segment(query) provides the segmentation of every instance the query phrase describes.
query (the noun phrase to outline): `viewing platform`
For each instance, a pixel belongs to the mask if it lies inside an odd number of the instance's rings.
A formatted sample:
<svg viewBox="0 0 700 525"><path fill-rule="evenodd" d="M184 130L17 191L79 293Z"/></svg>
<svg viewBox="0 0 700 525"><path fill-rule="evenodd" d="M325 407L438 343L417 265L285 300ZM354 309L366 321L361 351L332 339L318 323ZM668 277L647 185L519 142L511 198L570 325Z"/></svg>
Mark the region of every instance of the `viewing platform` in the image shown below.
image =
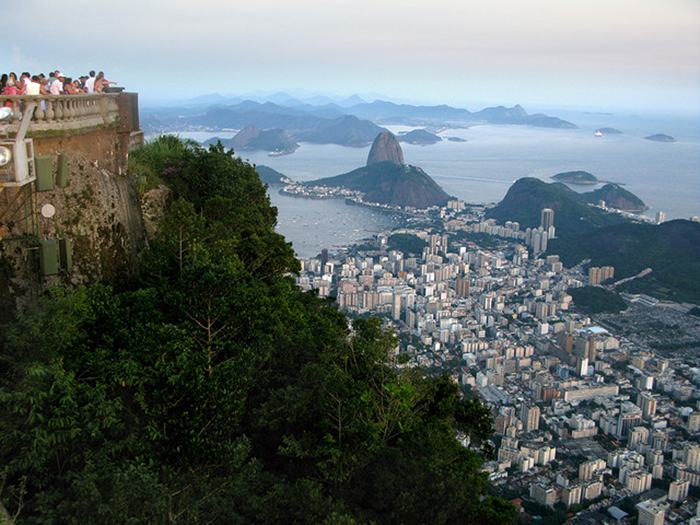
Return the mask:
<svg viewBox="0 0 700 525"><path fill-rule="evenodd" d="M36 108L33 112L27 134L31 138L56 135L65 132L84 131L97 128L114 127L120 132L139 132L138 107L138 97L136 93L124 93L117 93L64 95L48 95L30 96L24 95L4 96L0 95L0 107L11 107L13 115L0 124L0 133L11 139L19 130L24 109L32 102L36 103Z"/></svg>

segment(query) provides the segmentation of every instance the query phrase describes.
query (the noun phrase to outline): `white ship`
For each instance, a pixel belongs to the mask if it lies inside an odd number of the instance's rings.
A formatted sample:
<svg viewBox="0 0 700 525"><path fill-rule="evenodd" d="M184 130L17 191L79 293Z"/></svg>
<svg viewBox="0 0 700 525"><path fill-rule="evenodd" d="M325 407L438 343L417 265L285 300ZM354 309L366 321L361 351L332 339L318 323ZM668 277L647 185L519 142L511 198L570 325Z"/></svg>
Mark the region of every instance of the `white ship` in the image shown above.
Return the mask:
<svg viewBox="0 0 700 525"><path fill-rule="evenodd" d="M597 130L594 132L594 136L598 137L602 137L603 136L603 132L601 130Z"/></svg>

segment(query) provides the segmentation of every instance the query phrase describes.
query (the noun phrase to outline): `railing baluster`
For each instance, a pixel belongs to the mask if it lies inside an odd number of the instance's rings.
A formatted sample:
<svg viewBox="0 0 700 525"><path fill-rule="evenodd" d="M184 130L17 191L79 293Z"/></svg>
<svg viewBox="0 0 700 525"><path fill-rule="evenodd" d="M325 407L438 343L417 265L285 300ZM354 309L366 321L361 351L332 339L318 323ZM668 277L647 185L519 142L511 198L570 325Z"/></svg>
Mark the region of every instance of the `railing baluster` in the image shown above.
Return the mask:
<svg viewBox="0 0 700 525"><path fill-rule="evenodd" d="M66 129L78 129L83 126L88 127L113 124L117 119L119 112L119 106L116 95L108 94L81 94L81 95L5 96L0 95L0 107L4 106L11 107L12 115L9 120L5 123L7 131L10 133L19 126L23 111L28 102L37 102L37 106L31 118L30 131L37 131L60 130L64 125Z"/></svg>

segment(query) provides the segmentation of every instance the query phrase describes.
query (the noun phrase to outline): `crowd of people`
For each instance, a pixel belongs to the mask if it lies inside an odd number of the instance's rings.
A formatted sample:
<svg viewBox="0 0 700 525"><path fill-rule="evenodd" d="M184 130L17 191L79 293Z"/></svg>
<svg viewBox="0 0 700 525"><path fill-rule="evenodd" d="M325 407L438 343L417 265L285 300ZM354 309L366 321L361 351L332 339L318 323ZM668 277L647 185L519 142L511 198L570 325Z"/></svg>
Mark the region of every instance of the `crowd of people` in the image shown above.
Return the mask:
<svg viewBox="0 0 700 525"><path fill-rule="evenodd" d="M104 92L113 82L106 79L103 72L90 71L88 75L84 75L74 79L65 75L61 71L57 70L46 75L42 73L38 74L32 74L24 71L19 77L14 72L2 74L0 78L0 94L5 95L66 95L100 93Z"/></svg>

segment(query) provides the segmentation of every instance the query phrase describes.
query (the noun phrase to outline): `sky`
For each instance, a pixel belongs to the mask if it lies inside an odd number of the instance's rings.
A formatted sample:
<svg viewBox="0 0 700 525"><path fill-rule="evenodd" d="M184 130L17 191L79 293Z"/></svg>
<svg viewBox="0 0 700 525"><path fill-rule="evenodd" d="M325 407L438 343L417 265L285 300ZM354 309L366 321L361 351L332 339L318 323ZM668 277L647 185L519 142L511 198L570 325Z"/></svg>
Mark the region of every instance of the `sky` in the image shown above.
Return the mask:
<svg viewBox="0 0 700 525"><path fill-rule="evenodd" d="M117 0L21 0L3 11L3 43L0 47L0 70L40 72L58 68L73 76L91 69L104 70L107 77L139 93L144 101L184 98L211 93L234 94L285 91L297 94L320 93L341 95L378 93L397 99L424 103L447 103L473 109L489 104L523 104L528 107L562 107L596 109L625 109L658 113L700 112L700 0L247 0Z"/></svg>

